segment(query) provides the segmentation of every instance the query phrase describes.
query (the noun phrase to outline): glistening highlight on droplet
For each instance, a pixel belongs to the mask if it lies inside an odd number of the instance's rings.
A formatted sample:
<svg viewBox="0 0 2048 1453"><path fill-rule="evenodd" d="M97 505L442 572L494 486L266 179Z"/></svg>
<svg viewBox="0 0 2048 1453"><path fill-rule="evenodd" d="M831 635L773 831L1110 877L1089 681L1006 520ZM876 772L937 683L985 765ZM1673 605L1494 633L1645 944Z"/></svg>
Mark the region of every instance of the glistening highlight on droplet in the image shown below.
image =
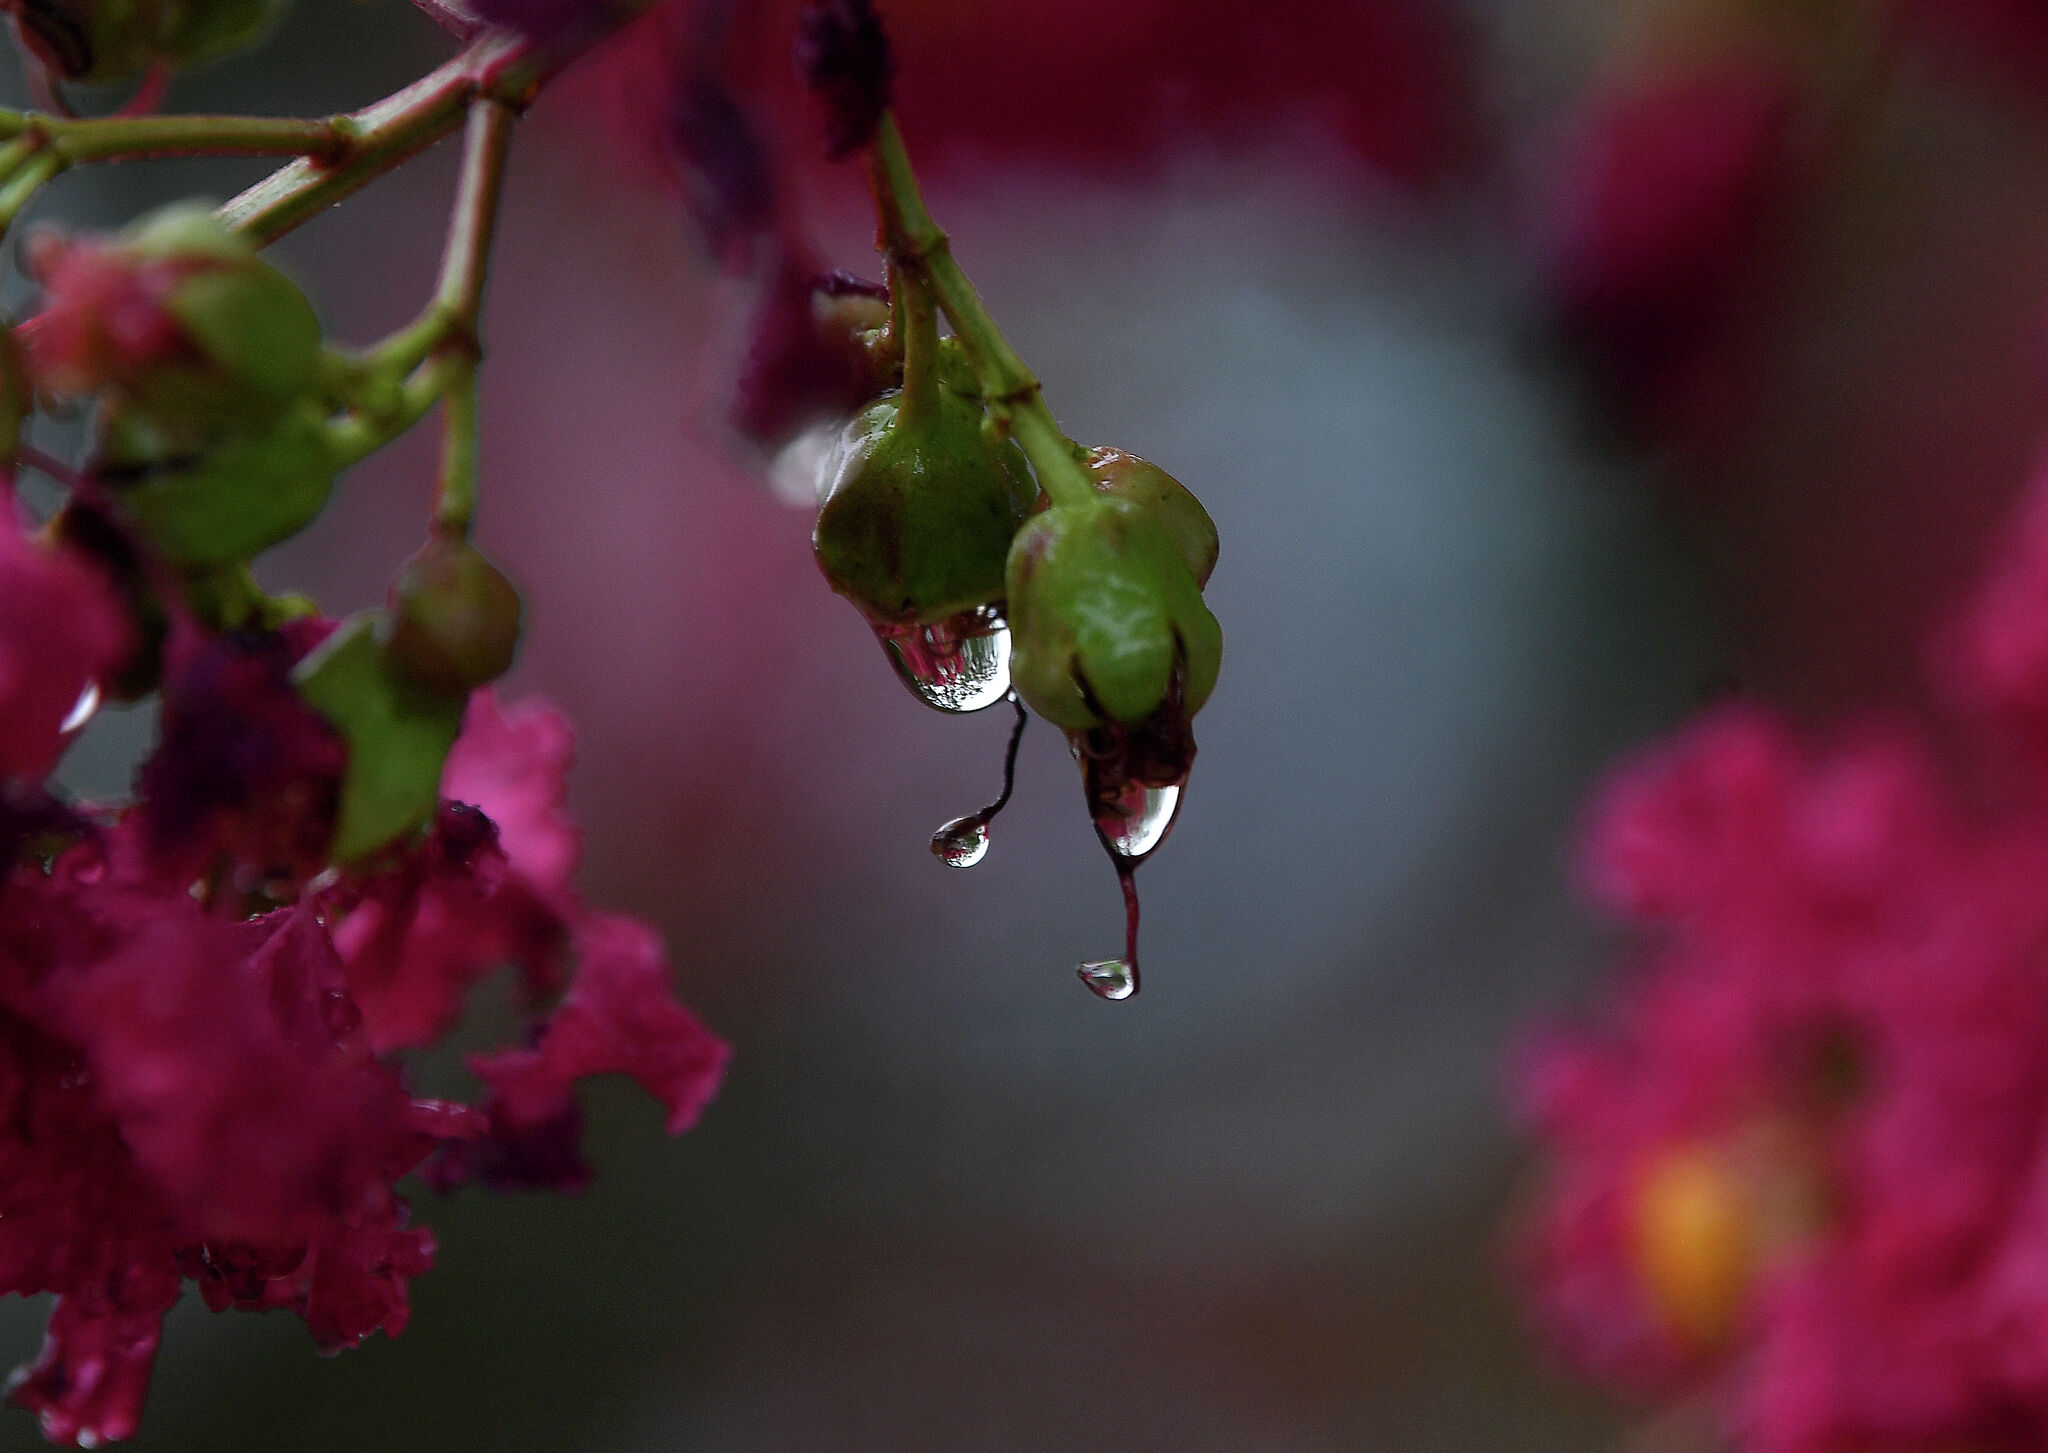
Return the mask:
<svg viewBox="0 0 2048 1453"><path fill-rule="evenodd" d="M981 813L951 820L934 833L931 843L932 853L949 867L967 869L979 863L986 854L989 844L988 822Z"/></svg>
<svg viewBox="0 0 2048 1453"><path fill-rule="evenodd" d="M1010 694L1011 634L1000 613L991 607L980 607L934 625L919 626L877 625L874 629L904 684L926 705L951 713L974 712L996 704Z"/></svg>
<svg viewBox="0 0 2048 1453"><path fill-rule="evenodd" d="M1097 830L1106 846L1114 853L1125 858L1142 859L1155 850L1165 839L1177 814L1182 790L1178 784L1155 789L1134 782L1126 784L1115 800L1113 811L1099 811L1094 820Z"/></svg>

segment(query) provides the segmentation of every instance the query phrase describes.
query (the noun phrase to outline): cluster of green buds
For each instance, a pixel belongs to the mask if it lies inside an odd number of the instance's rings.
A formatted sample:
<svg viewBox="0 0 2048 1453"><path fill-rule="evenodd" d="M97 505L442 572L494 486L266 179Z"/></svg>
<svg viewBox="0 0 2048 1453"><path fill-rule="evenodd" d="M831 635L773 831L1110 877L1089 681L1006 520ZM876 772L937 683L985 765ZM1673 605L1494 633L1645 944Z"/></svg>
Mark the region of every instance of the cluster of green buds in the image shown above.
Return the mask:
<svg viewBox="0 0 2048 1453"><path fill-rule="evenodd" d="M185 617L207 632L270 632L314 614L312 602L264 593L251 572L253 557L305 529L323 510L339 473L445 403L448 436L428 542L393 577L386 607L343 622L297 665L292 681L349 746L329 855L336 864L361 861L430 821L442 771L470 692L505 673L517 646L521 610L516 588L468 539L475 477L475 321L486 229L511 118L503 107L480 103L472 115L469 173L488 178L458 198L474 225L457 225L441 291L416 322L363 354L326 347L317 315L299 287L262 257L254 240L201 203L173 204L114 234L34 234L26 257L45 304L0 349L0 382L19 380L6 421L11 443L31 402L87 412L91 447L80 485L52 528L101 559L122 586L145 649L115 690L134 697L156 689L169 622Z"/></svg>
<svg viewBox="0 0 2048 1453"><path fill-rule="evenodd" d="M1033 711L1067 733L1082 771L1090 815L1125 887L1128 932L1125 957L1082 966L1082 978L1102 997L1124 998L1136 991L1136 902L1129 875L1170 830L1195 753L1191 721L1215 688L1222 634L1202 595L1218 554L1217 529L1195 496L1162 469L1116 448L1081 448L1059 431L1032 377L994 325L925 210L893 119L883 112L868 147L890 283L889 347L903 358L902 386L881 396L847 422L821 468L814 552L830 586L860 609L908 686L931 707L971 712L1011 698ZM989 821L1010 795L1007 769L1002 799L938 830L932 849L949 866L971 866L986 853Z"/></svg>
<svg viewBox="0 0 2048 1453"><path fill-rule="evenodd" d="M69 237L46 231L31 237L27 260L48 304L25 330L36 387L51 402L93 404L98 476L109 484L118 510L155 554L188 573L228 568L298 532L322 510L343 460L329 437L320 323L300 290L203 206L181 203L144 217L119 235Z"/></svg>

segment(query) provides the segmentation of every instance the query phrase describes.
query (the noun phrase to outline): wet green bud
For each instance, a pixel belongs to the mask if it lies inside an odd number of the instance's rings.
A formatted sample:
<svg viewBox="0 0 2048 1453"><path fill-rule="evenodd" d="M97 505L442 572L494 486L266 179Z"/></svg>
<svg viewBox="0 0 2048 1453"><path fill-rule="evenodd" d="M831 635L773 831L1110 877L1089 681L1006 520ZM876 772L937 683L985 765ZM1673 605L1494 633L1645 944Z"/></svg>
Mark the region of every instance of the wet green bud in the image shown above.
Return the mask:
<svg viewBox="0 0 2048 1453"><path fill-rule="evenodd" d="M900 394L875 404L849 424L822 474L822 504L814 535L814 551L828 582L876 623L933 624L1001 599L1009 544L1031 509L1038 488L1021 451L1013 442L984 436L980 401L941 387L930 411L917 419L899 416Z"/></svg>
<svg viewBox="0 0 2048 1453"><path fill-rule="evenodd" d="M1159 518L1139 504L1111 496L1087 505L1054 507L1033 519L1016 537L1007 562L1007 606L1013 641L1012 682L1027 704L1052 723L1074 732L1113 722L1136 726L1165 703L1176 671L1181 671L1185 712L1191 718L1213 690L1221 657L1221 628L1207 608L1180 541Z"/></svg>
<svg viewBox="0 0 2048 1453"><path fill-rule="evenodd" d="M47 230L32 237L27 261L44 288L46 306L34 325L30 357L38 386L55 396L99 395L151 415L158 428L196 438L219 429L265 426L316 386L322 365L320 323L301 291L202 204L180 203L152 213L118 235L69 237Z"/></svg>
<svg viewBox="0 0 2048 1453"><path fill-rule="evenodd" d="M511 665L520 634L521 602L516 588L488 559L464 540L436 536L404 565L391 588L387 607L393 626L386 649L394 665L419 686L452 695L464 694L503 675Z"/></svg>
<svg viewBox="0 0 2048 1453"><path fill-rule="evenodd" d="M106 425L97 469L110 485L115 506L152 548L172 562L191 569L241 562L302 530L324 507L341 464L327 433L324 409L307 399L260 433L231 436L192 456L165 453L160 437L133 416L115 416Z"/></svg>
<svg viewBox="0 0 2048 1453"><path fill-rule="evenodd" d="M165 308L226 388L241 397L252 395L274 410L305 395L314 384L320 365L321 327L309 301L298 286L258 255L250 241L226 226L209 207L182 202L141 219L128 233L128 249L142 264L165 263L189 269L163 300Z"/></svg>
<svg viewBox="0 0 2048 1453"><path fill-rule="evenodd" d="M1160 467L1117 448L1094 448L1084 461L1098 492L1137 506L1164 526L1174 538L1199 586L1205 587L1217 561L1219 549L1218 532L1210 516L1192 492Z"/></svg>
<svg viewBox="0 0 2048 1453"><path fill-rule="evenodd" d="M284 0L5 0L20 41L54 75L64 80L103 83L129 79L157 66L182 68L208 60L257 41L284 9Z"/></svg>

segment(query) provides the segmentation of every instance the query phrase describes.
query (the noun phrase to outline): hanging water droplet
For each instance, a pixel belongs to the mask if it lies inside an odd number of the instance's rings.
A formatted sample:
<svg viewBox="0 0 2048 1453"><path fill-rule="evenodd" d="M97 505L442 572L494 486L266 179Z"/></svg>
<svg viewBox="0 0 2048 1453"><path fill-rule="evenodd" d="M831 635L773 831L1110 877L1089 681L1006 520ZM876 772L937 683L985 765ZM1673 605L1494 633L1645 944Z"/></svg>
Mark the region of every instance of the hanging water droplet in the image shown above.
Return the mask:
<svg viewBox="0 0 2048 1453"><path fill-rule="evenodd" d="M1135 883L1137 860L1111 855L1125 907L1125 954L1119 958L1085 962L1079 966L1078 975L1097 997L1120 1002L1135 995L1140 987L1138 944L1140 924L1140 906Z"/></svg>
<svg viewBox="0 0 2048 1453"><path fill-rule="evenodd" d="M1115 853L1125 858L1140 859L1154 851L1167 836L1177 813L1182 790L1179 784L1155 789L1133 782L1125 784L1112 800L1100 804L1094 823L1105 844Z"/></svg>
<svg viewBox="0 0 2048 1453"><path fill-rule="evenodd" d="M1130 964L1120 957L1082 963L1078 969L1078 975L1091 991L1105 1000L1118 1001L1129 999L1138 991L1138 979Z"/></svg>
<svg viewBox="0 0 2048 1453"><path fill-rule="evenodd" d="M97 713L102 701L102 694L97 682L88 681L59 727L60 734L69 734L82 728Z"/></svg>
<svg viewBox="0 0 2048 1453"><path fill-rule="evenodd" d="M932 626L879 626L874 627L901 679L920 700L938 710L959 713L975 712L1004 700L1010 692L1011 635L1000 613L989 607L980 607Z"/></svg>
<svg viewBox="0 0 2048 1453"><path fill-rule="evenodd" d="M973 867L986 855L989 845L988 822L981 814L951 820L934 833L931 843L932 853L948 866L961 869Z"/></svg>
<svg viewBox="0 0 2048 1453"><path fill-rule="evenodd" d="M1013 794L1017 760L1022 737L1028 722L1028 714L1015 692L1007 695L1015 710L1015 720L1010 732L1004 759L1002 789L996 799L976 813L949 821L933 834L931 852L949 866L964 869L976 865L986 855L989 844L989 825L1004 808Z"/></svg>

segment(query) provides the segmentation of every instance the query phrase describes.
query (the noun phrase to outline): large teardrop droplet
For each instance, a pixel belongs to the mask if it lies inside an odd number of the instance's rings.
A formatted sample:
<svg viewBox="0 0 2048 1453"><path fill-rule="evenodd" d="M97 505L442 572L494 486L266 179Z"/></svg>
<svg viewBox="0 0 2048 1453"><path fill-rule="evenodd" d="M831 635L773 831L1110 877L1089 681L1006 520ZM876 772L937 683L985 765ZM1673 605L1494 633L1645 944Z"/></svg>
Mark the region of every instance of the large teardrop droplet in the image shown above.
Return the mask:
<svg viewBox="0 0 2048 1453"><path fill-rule="evenodd" d="M988 822L981 814L950 820L932 835L931 850L946 866L963 869L973 867L986 855L989 845Z"/></svg>
<svg viewBox="0 0 2048 1453"><path fill-rule="evenodd" d="M1079 965L1078 975L1091 991L1101 998L1112 1001L1120 1001L1130 998L1137 992L1138 980L1130 965L1121 958L1087 962Z"/></svg>
<svg viewBox="0 0 2048 1453"><path fill-rule="evenodd" d="M1006 699L1010 690L1011 634L1000 613L991 607L981 607L931 626L876 625L875 630L903 682L924 704L953 714L979 711Z"/></svg>
<svg viewBox="0 0 2048 1453"><path fill-rule="evenodd" d="M1112 798L1098 802L1095 825L1106 846L1117 855L1134 860L1146 857L1164 841L1177 815L1182 789L1178 784L1155 788L1128 781Z"/></svg>

